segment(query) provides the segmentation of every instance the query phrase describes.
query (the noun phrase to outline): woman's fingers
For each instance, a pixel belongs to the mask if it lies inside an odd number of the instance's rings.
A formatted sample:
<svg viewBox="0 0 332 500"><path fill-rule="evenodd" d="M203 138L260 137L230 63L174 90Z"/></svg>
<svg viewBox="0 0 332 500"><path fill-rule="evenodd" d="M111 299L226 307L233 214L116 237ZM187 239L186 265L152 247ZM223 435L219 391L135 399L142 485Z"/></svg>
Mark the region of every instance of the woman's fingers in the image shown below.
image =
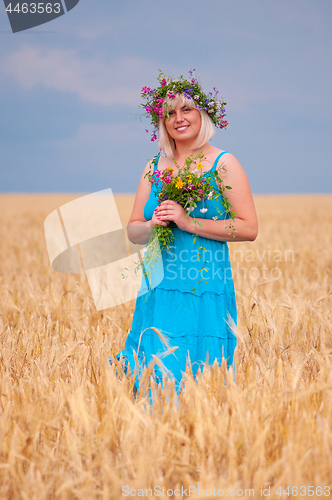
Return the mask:
<svg viewBox="0 0 332 500"><path fill-rule="evenodd" d="M158 210L156 213L156 217L161 220L168 215L169 215L170 212L167 210Z"/></svg>
<svg viewBox="0 0 332 500"><path fill-rule="evenodd" d="M175 216L175 214L174 210L178 205L178 203L172 200L169 200L162 202L158 205L154 211L154 214L161 225L168 225L170 221L171 219L172 221Z"/></svg>
<svg viewBox="0 0 332 500"><path fill-rule="evenodd" d="M157 225L168 226L169 222L168 220L163 220L163 217L159 214L157 210L155 210L152 219L152 225Z"/></svg>

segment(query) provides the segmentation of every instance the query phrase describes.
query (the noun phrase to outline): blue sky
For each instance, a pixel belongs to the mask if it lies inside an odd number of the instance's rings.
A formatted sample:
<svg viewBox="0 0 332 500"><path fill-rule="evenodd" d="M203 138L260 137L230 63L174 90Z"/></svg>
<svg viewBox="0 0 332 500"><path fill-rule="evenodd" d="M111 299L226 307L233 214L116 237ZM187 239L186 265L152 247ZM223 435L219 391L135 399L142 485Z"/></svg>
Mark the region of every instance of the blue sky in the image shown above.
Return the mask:
<svg viewBox="0 0 332 500"><path fill-rule="evenodd" d="M195 68L206 93L216 86L227 103L226 109L229 129L217 131L211 143L236 155L247 173L254 193L330 193L332 189L332 98L332 0L166 0L129 0L116 3L112 0L80 0L79 4L67 14L49 23L25 32L12 34L3 3L0 4L0 192L92 192L111 187L114 193L134 193L147 160L156 154L157 146L145 131L150 122L144 117L140 120L140 88L145 85L155 87L159 67L168 75L179 76Z"/></svg>

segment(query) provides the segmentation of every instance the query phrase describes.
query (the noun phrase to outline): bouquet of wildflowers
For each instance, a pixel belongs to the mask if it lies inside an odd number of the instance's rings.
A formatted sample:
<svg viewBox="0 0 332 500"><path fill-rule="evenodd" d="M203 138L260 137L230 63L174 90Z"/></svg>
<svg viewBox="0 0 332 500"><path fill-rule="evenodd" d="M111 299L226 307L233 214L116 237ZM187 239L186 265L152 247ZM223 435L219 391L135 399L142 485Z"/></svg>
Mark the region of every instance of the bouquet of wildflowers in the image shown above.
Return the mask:
<svg viewBox="0 0 332 500"><path fill-rule="evenodd" d="M162 172L157 170L151 173L152 165L155 165L156 157L151 163L150 171L146 174L153 185L159 186L158 202L169 199L178 202L186 211L188 217L197 206L197 202L204 200L210 200L215 199L220 201L229 217L234 220L236 214L231 211L231 205L228 200L224 195L224 191L232 188L224 185L217 171L211 173L202 174L203 166L201 162L205 158L202 151L196 156L190 155L186 160L184 168L180 168L174 160L173 160L178 169L178 174L174 179L172 176L174 169L169 167ZM148 246L143 261L146 274L150 274L158 257L159 253L157 246L158 244L161 252L165 250L169 252L171 243L174 239L173 229L176 225L171 220L167 227L159 225L153 227ZM212 183L212 176L214 176L218 187L218 193ZM234 231L228 234L235 236L236 230L231 223L228 227ZM218 209L219 215L212 217L212 219L218 219L222 212ZM193 216L193 223L197 222L202 227L202 223L198 221ZM208 208L203 208L199 210L204 214ZM196 241L197 235L194 235L193 245ZM192 165L194 163L195 169L191 171Z"/></svg>

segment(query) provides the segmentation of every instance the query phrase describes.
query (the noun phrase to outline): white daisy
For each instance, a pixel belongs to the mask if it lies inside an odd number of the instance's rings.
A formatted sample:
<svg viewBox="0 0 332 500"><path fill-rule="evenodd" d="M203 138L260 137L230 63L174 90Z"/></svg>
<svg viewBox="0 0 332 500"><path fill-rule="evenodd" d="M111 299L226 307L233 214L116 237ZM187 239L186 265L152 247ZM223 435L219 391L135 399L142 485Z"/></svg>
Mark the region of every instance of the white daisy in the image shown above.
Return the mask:
<svg viewBox="0 0 332 500"><path fill-rule="evenodd" d="M206 208L202 208L201 207L200 212L205 213L206 213L208 209Z"/></svg>

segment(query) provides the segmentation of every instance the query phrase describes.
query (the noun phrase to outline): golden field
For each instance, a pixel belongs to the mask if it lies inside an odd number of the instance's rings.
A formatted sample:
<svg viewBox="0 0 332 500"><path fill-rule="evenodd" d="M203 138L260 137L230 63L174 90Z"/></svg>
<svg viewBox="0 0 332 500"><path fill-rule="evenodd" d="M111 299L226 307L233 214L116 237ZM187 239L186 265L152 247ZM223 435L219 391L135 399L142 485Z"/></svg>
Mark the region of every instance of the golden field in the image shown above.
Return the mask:
<svg viewBox="0 0 332 500"><path fill-rule="evenodd" d="M103 311L96 312L85 275L60 274L51 269L45 243L43 223L49 212L80 195L0 195L0 273L1 301L0 314L0 499L45 500L53 499L80 500L134 498L188 498L195 498L226 496L235 498L248 497L279 499L298 497L328 498L332 484L332 196L255 196L259 221L259 236L254 243L230 243L238 308L238 344L235 355L236 383L224 365L204 371L202 380L189 380L177 406L171 387L160 394L152 410L147 399L133 397L131 376L118 378L108 359L123 348L132 320L134 301ZM132 195L115 196L123 224L128 221L134 199Z"/></svg>

